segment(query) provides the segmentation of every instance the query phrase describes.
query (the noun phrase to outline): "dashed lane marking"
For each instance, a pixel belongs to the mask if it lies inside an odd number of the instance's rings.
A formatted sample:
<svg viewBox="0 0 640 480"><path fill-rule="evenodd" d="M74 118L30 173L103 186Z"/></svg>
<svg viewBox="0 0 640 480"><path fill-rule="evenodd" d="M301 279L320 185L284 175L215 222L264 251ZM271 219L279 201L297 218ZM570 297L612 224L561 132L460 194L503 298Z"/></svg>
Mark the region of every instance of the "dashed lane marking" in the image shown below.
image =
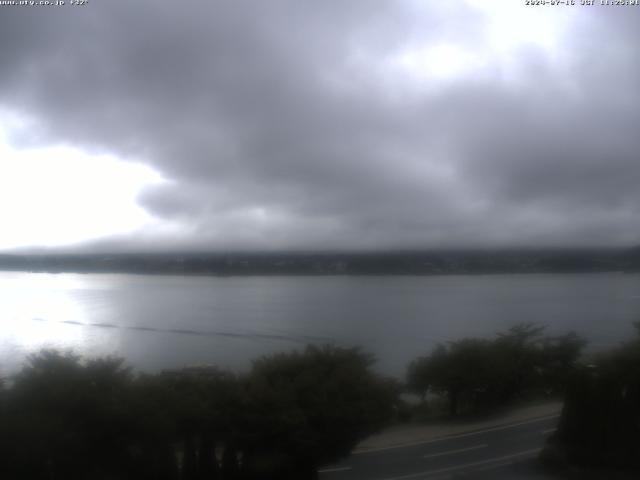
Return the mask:
<svg viewBox="0 0 640 480"><path fill-rule="evenodd" d="M431 458L444 456L448 455L452 455L458 453L485 448L488 447L488 444L480 444L482 445L478 445L470 447L453 450L438 453L425 455L424 454L423 458Z"/></svg>
<svg viewBox="0 0 640 480"><path fill-rule="evenodd" d="M397 480L420 479L427 479L431 477L441 475L447 473L458 472L463 470L472 469L475 467L487 467L491 464L501 464L506 465L506 461L517 458L523 458L529 456L533 456L541 451L540 447L535 449L527 450L508 455L471 463L445 468L434 470L419 472L400 476L384 478L379 480Z"/></svg>
<svg viewBox="0 0 640 480"><path fill-rule="evenodd" d="M497 431L516 427L520 426L544 421L559 417L561 414L554 414L525 421L474 431L466 433L456 434L444 436L438 438L407 443L393 445L385 447L376 448L360 451L352 452L352 455L360 455L395 449L411 447L445 441L477 435L489 432Z"/></svg>
<svg viewBox="0 0 640 480"><path fill-rule="evenodd" d="M325 473L330 473L346 471L350 470L353 468L348 466L346 467L342 467L330 468L318 470L318 473L322 474Z"/></svg>

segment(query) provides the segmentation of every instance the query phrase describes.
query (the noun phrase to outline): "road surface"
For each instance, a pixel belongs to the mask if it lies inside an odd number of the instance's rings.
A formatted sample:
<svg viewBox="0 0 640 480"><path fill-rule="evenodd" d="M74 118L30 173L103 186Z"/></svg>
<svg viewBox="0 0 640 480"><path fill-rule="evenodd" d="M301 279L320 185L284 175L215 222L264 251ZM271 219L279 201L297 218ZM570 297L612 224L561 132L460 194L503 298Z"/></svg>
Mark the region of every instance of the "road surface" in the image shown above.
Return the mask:
<svg viewBox="0 0 640 480"><path fill-rule="evenodd" d="M433 480L456 479L476 480L509 479L528 480L554 478L537 471L535 459L543 446L546 439L555 429L558 419L558 414L518 422L416 443L410 445L386 447L354 454L339 464L324 468L319 471L320 480Z"/></svg>

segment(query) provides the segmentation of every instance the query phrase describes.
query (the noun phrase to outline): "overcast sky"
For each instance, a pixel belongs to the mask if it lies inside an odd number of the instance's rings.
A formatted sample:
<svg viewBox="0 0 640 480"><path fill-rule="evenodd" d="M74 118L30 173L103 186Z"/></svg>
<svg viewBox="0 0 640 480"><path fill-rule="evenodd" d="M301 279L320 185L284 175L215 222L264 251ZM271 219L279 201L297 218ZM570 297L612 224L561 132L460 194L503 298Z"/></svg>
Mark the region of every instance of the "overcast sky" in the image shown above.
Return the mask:
<svg viewBox="0 0 640 480"><path fill-rule="evenodd" d="M526 6L524 1L232 0L228 1L90 0L87 6L0 6L0 250L37 247L116 249L377 249L488 246L631 245L640 243L640 7Z"/></svg>

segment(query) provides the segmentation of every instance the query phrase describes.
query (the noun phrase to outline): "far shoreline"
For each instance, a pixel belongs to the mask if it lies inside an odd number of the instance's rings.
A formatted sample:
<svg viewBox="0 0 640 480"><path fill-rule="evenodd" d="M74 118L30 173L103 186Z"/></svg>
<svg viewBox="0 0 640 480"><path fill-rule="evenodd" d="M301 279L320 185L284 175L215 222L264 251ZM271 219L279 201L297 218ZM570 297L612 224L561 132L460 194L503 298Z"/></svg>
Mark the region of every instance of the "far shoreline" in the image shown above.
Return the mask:
<svg viewBox="0 0 640 480"><path fill-rule="evenodd" d="M234 273L230 274L187 272L146 272L121 270L113 271L97 270L93 271L81 270L30 270L4 269L0 268L0 273L44 274L51 275L120 275L166 277L224 278L283 278L287 277L296 278L381 278L385 277L392 278L454 277L481 277L555 275L561 276L584 275L594 276L603 275L639 275L640 271L632 270L628 271L620 270L586 271L536 271L472 272L428 273L293 273Z"/></svg>
<svg viewBox="0 0 640 480"><path fill-rule="evenodd" d="M232 252L114 253L0 254L0 271L32 273L67 273L165 275L230 277L263 276L422 276L552 274L631 273L640 272L640 248L619 249L544 249L403 251L373 252Z"/></svg>

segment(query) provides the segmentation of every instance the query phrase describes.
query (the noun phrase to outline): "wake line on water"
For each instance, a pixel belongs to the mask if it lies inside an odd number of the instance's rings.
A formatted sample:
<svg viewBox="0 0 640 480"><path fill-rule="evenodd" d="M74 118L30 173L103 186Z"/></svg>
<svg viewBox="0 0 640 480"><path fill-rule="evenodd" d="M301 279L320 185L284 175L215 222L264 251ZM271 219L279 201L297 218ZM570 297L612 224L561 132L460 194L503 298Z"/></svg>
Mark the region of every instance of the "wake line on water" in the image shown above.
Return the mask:
<svg viewBox="0 0 640 480"><path fill-rule="evenodd" d="M335 343L334 339L330 337L299 335L300 336L258 333L241 333L214 331L173 328L164 328L130 325L120 325L108 323L87 323L71 320L55 321L39 318L32 318L32 321L65 324L86 327L114 329L129 330L142 332L187 335L205 337L221 337L243 339L274 340L281 341L286 341L303 344L311 342L322 342Z"/></svg>

